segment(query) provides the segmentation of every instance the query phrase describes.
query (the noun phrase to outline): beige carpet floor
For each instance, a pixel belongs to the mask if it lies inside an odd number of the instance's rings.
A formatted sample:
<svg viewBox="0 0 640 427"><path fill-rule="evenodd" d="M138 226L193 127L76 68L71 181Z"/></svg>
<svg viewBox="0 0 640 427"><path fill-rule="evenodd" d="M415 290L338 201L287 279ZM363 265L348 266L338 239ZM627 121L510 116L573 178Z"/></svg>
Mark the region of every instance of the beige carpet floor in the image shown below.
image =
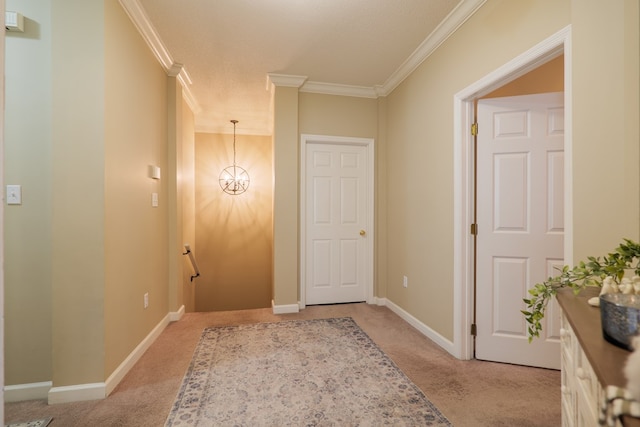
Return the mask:
<svg viewBox="0 0 640 427"><path fill-rule="evenodd" d="M31 401L5 404L5 422L9 423L53 416L52 427L97 426L163 427L203 329L208 326L234 325L285 320L350 316L424 393L456 427L538 426L542 427L559 426L561 422L560 395L560 372L556 371L480 361L461 361L454 358L405 322L387 308L363 304L340 305L308 307L299 313L287 315L273 315L270 309L247 310L230 312L188 313L178 322L170 324L108 398L96 401L49 405L44 401Z"/></svg>

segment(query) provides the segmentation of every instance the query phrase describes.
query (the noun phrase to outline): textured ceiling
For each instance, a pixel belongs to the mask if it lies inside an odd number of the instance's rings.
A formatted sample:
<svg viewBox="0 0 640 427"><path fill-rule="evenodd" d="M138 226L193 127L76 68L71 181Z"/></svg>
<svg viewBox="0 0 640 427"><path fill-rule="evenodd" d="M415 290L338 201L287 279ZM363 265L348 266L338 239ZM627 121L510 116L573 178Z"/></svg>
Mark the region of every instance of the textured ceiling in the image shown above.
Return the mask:
<svg viewBox="0 0 640 427"><path fill-rule="evenodd" d="M268 73L305 76L312 82L370 88L382 87L398 69L453 10L463 1L457 0L156 0L138 0L146 17L174 61L183 65L192 82L190 90L196 105L196 130L227 133L232 131L231 119L238 119L238 134L271 134L270 102L271 95L267 88Z"/></svg>

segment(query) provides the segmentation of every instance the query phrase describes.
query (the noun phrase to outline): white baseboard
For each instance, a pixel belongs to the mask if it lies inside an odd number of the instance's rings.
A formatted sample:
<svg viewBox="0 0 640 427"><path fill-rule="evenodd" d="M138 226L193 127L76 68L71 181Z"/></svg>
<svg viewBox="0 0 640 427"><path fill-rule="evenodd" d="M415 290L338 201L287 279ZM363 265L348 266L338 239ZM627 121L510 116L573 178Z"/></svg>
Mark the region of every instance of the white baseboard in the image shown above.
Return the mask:
<svg viewBox="0 0 640 427"><path fill-rule="evenodd" d="M52 386L51 380L46 382L43 382L24 384L4 386L4 402L16 402L30 400L38 400L47 399L48 393Z"/></svg>
<svg viewBox="0 0 640 427"><path fill-rule="evenodd" d="M298 304L296 304L276 305L274 300L272 300L272 306L273 314L283 314L298 313L300 309Z"/></svg>
<svg viewBox="0 0 640 427"><path fill-rule="evenodd" d="M172 322L178 321L181 319L185 312L185 307L183 304L178 310L178 311L173 312L169 312L169 321Z"/></svg>
<svg viewBox="0 0 640 427"><path fill-rule="evenodd" d="M456 354L453 342L444 337L437 332L430 328L419 320L391 301L385 298L381 298L376 304L386 306L404 320L428 338L433 341L456 358Z"/></svg>
<svg viewBox="0 0 640 427"><path fill-rule="evenodd" d="M386 298L375 297L374 295L372 304L380 306L386 306L386 302L387 302Z"/></svg>
<svg viewBox="0 0 640 427"><path fill-rule="evenodd" d="M92 400L104 399L106 396L106 390L105 383L87 383L89 384L74 385L70 386L54 387L49 390L48 397L48 404L53 404L74 402Z"/></svg>
<svg viewBox="0 0 640 427"><path fill-rule="evenodd" d="M145 352L158 337L169 323L171 317L180 313L180 309L178 312L168 313L156 326L116 369L107 379L104 383L94 383L50 388L48 392L48 404L66 403L79 401L103 399L107 397L115 388Z"/></svg>
<svg viewBox="0 0 640 427"><path fill-rule="evenodd" d="M105 397L109 395L150 346L158 337L170 322L171 312L165 316L145 338L116 369L108 378L105 383L106 392Z"/></svg>

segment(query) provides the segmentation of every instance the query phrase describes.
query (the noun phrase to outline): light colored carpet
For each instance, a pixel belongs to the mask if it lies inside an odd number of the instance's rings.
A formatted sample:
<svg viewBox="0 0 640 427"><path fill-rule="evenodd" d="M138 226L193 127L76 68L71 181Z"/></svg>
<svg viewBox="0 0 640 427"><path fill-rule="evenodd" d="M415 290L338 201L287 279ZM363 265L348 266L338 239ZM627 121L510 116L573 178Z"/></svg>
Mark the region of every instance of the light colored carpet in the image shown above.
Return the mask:
<svg viewBox="0 0 640 427"><path fill-rule="evenodd" d="M425 394L456 427L549 427L561 425L561 411L560 372L548 370L474 360L464 361L456 359L397 316L389 308L365 304L342 304L330 306L309 306L295 314L275 315L270 308L238 311L185 314L182 319L169 325L108 397L102 400L47 405L46 400L5 403L5 422L9 423L52 416L50 427L85 427L89 426L130 427L158 427L164 424L170 412L203 330L208 327L228 326L321 318L352 317L362 329Z"/></svg>
<svg viewBox="0 0 640 427"><path fill-rule="evenodd" d="M205 328L166 425L172 427L205 425L228 426L244 425L251 426L335 426L339 425L396 426L451 426L449 422L429 400L361 329L350 317L325 319L305 320L211 328Z"/></svg>
<svg viewBox="0 0 640 427"><path fill-rule="evenodd" d="M45 427L49 425L52 419L51 417L47 417L49 418L40 419L32 421L7 424L6 427Z"/></svg>

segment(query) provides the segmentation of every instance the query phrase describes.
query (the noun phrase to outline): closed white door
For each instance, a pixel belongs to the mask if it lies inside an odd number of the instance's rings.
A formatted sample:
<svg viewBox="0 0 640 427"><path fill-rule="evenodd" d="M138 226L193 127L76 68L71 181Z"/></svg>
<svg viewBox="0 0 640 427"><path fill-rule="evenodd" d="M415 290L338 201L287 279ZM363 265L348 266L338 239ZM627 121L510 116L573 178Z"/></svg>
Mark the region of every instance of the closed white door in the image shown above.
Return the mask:
<svg viewBox="0 0 640 427"><path fill-rule="evenodd" d="M475 352L478 359L560 369L559 310L555 301L550 304L540 337L528 342L527 325L521 312L526 307L522 300L529 297L528 289L550 277L558 274L557 267L563 266L564 201L564 113L562 92L482 100L478 102L477 173L477 221L478 227L476 257L476 317L477 331Z"/></svg>
<svg viewBox="0 0 640 427"><path fill-rule="evenodd" d="M368 147L361 145L321 143L308 142L305 148L305 216L304 269L305 303L310 305L315 304L358 302L367 300L367 288L371 279L369 258L372 232L369 221L368 154Z"/></svg>

